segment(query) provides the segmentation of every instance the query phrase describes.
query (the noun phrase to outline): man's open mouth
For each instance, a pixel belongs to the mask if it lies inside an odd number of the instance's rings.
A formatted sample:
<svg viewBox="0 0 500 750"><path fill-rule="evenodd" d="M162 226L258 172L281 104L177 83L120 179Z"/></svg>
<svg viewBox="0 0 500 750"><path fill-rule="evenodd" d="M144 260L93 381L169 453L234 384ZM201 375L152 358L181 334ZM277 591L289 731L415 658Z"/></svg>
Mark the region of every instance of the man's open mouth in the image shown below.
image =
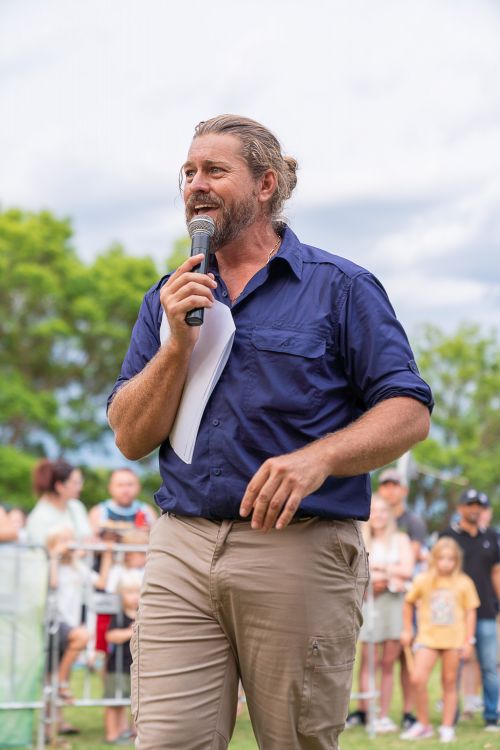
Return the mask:
<svg viewBox="0 0 500 750"><path fill-rule="evenodd" d="M194 212L196 215L200 215L205 213L208 211L212 210L216 210L219 206L212 204L197 204L194 208Z"/></svg>

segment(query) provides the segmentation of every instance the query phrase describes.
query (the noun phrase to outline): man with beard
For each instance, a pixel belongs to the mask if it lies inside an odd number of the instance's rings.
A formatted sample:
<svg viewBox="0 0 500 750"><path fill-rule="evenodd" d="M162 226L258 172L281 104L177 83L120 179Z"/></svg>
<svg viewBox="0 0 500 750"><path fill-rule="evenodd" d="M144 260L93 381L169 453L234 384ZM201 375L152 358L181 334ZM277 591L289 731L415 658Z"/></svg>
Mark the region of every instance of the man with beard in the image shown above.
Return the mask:
<svg viewBox="0 0 500 750"><path fill-rule="evenodd" d="M499 691L499 684L497 668L497 648L496 619L500 594L500 553L495 532L490 529L481 529L480 522L482 511L489 506L489 500L486 494L470 487L462 494L458 508L459 521L443 531L440 536L452 536L463 550L463 571L472 578L478 592L480 603L477 613L476 632L473 640L480 666L483 694L485 728L489 731L500 732L498 707Z"/></svg>
<svg viewBox="0 0 500 750"><path fill-rule="evenodd" d="M347 714L362 600L369 575L358 520L369 516L370 487L367 472L394 459L427 434L432 395L418 373L408 341L379 282L367 271L346 260L301 243L282 219L281 210L296 184L296 160L283 155L278 141L268 129L248 118L224 114L198 125L182 172L186 219L208 214L216 224L209 274L193 273L202 256L190 258L146 294L122 369L110 399L109 418L119 449L135 460L159 446L162 485L155 498L164 514L153 527L133 651L132 690L139 750L223 750L229 743L235 721L238 681L241 677L258 746L267 750L319 750L335 748ZM236 330L232 353L203 413L191 465L181 462L168 441L199 329L185 324L186 313L194 308L211 308L215 300L231 308ZM170 338L160 347L159 331L163 313L169 318Z"/></svg>

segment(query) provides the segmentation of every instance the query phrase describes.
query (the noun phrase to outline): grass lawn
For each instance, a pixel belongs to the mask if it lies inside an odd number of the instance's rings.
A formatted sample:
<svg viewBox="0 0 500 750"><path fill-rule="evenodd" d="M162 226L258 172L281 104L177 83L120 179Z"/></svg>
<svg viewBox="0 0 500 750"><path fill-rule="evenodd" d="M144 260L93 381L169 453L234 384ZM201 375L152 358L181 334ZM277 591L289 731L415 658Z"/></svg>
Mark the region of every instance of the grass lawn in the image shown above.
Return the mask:
<svg viewBox="0 0 500 750"><path fill-rule="evenodd" d="M62 747L73 750L109 750L109 745L105 744L103 736L103 709L98 707L94 708L73 708L69 707L64 710L65 719L79 727L82 733L78 736L65 738ZM380 736L373 740L369 739L363 728L346 730L341 737L341 750L366 750L367 745L374 750L409 750L421 746L427 750L442 750L443 746L437 737L419 743L400 740L398 734ZM472 720L461 722L457 729L457 741L449 746L454 750L500 750L500 735L489 734L483 731L482 717L478 716ZM238 720L229 750L258 750L253 734L248 714L246 710ZM433 709L432 722L437 727L440 722L440 715L435 709L436 700L441 696L436 669L431 680L431 705ZM393 702L392 718L398 723L401 715L399 686L397 678ZM82 677L81 672L75 671L73 681L75 696L80 693ZM93 691L97 695L101 694L99 678L95 677L93 681Z"/></svg>

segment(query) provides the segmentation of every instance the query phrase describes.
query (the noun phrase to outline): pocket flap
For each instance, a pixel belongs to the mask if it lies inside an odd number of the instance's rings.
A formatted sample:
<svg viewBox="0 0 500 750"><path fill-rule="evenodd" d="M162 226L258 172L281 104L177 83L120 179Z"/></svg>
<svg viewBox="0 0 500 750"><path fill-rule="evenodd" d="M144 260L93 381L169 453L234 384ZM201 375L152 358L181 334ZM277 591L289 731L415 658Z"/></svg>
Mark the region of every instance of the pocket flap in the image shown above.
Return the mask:
<svg viewBox="0 0 500 750"><path fill-rule="evenodd" d="M323 356L326 350L326 340L312 337L308 334L301 332L286 330L264 329L252 331L252 343L257 349L265 351L280 352L308 358L315 358Z"/></svg>

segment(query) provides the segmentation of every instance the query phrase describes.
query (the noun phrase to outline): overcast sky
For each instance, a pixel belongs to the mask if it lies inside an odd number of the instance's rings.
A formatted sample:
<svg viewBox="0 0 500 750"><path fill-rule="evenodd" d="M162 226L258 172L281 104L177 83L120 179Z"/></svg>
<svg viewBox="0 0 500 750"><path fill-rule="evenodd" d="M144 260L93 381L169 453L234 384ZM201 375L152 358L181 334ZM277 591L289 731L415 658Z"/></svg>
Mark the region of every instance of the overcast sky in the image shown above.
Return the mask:
<svg viewBox="0 0 500 750"><path fill-rule="evenodd" d="M286 214L302 240L348 257L375 272L386 286L397 312L411 334L420 322L432 322L452 330L460 321L477 320L487 329L500 323L500 3L493 0L309 0L265 0L174 3L167 0L0 0L0 204L34 210L45 208L73 219L77 251L87 260L117 239L135 254L151 254L160 262L169 255L173 240L185 231L176 178L197 122L223 112L245 113L269 126L300 164L299 184Z"/></svg>

